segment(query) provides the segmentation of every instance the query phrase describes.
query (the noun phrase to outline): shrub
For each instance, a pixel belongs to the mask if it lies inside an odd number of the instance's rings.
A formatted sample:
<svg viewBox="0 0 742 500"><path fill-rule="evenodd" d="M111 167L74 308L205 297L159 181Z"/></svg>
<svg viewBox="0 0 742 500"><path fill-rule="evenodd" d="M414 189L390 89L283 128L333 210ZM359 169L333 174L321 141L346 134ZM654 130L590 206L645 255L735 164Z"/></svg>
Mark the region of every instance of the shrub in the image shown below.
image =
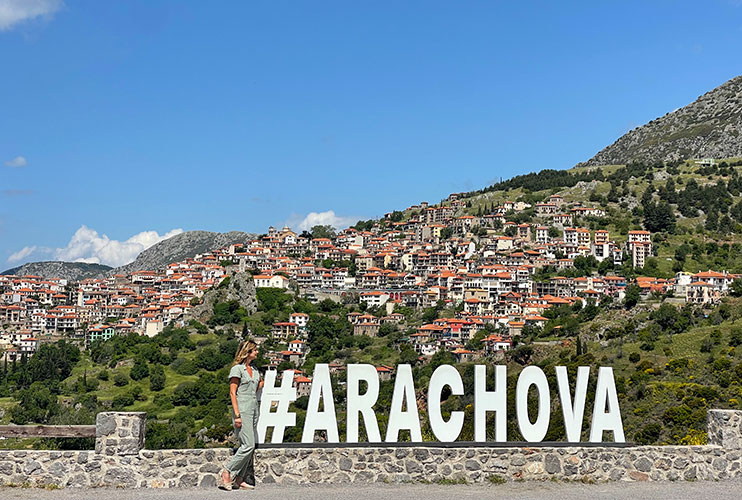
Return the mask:
<svg viewBox="0 0 742 500"><path fill-rule="evenodd" d="M190 360L183 358L177 358L171 366L176 373L183 375L193 375L198 372L198 368L194 362Z"/></svg>
<svg viewBox="0 0 742 500"><path fill-rule="evenodd" d="M138 358L135 362L130 372L130 376L133 380L137 381L147 377L149 374L149 369L146 362L143 358Z"/></svg>
<svg viewBox="0 0 742 500"><path fill-rule="evenodd" d="M119 386L124 386L128 384L129 382L129 378L125 373L119 372L121 373L117 373L114 377L114 385Z"/></svg>
<svg viewBox="0 0 742 500"><path fill-rule="evenodd" d="M112 404L113 409L122 409L126 407L134 404L134 397L130 394L125 394L114 397Z"/></svg>
<svg viewBox="0 0 742 500"><path fill-rule="evenodd" d="M674 373L679 374L688 369L690 365L690 361L685 358L680 359L671 359L666 365L667 369Z"/></svg>
<svg viewBox="0 0 742 500"><path fill-rule="evenodd" d="M154 392L160 391L165 388L166 378L164 368L160 365L154 365L150 371L150 390Z"/></svg>
<svg viewBox="0 0 742 500"><path fill-rule="evenodd" d="M639 431L635 435L635 440L637 444L647 445L655 443L658 439L660 435L661 431L661 426L657 423L650 423L645 426Z"/></svg>
<svg viewBox="0 0 742 500"><path fill-rule="evenodd" d="M710 338L706 337L702 342L700 348L700 352L706 353L710 352L713 346L713 343Z"/></svg>
<svg viewBox="0 0 742 500"><path fill-rule="evenodd" d="M731 333L729 342L729 346L734 347L738 346L742 344L742 328L736 328L731 331Z"/></svg>

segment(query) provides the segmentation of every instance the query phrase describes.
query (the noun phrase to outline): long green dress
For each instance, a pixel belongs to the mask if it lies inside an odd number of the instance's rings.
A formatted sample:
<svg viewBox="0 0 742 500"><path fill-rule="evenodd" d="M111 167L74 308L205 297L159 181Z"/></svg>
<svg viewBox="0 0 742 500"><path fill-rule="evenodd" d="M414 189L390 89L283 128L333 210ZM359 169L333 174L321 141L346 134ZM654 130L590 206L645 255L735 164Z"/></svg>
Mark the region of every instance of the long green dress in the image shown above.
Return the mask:
<svg viewBox="0 0 742 500"><path fill-rule="evenodd" d="M229 380L236 378L240 379L236 394L237 401L242 423L241 427L234 427L234 431L240 445L232 459L225 467L230 474L231 478L240 477L246 482L254 484L254 452L258 438L257 427L259 412L259 407L257 399L257 391L260 379L260 374L256 368L252 367L252 378L243 363L233 366L229 374ZM234 426L234 411L232 411L232 421Z"/></svg>

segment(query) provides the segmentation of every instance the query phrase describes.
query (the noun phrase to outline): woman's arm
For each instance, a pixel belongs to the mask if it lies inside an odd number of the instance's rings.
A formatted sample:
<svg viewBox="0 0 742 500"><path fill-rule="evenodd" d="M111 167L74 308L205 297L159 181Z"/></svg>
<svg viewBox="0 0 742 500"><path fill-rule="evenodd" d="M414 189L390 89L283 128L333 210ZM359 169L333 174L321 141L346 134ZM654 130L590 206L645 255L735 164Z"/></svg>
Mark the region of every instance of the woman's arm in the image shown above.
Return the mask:
<svg viewBox="0 0 742 500"><path fill-rule="evenodd" d="M230 397L233 411L235 415L241 417L237 401L236 395L240 380L238 377L232 377L230 380ZM235 418L235 427L241 427L241 418Z"/></svg>

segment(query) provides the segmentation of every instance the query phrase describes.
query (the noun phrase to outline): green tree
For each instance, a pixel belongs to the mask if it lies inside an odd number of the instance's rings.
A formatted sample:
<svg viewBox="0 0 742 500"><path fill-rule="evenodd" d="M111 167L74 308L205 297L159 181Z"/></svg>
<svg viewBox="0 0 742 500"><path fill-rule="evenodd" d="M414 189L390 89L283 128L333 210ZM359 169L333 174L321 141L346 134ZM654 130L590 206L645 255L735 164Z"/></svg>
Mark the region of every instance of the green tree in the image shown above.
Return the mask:
<svg viewBox="0 0 742 500"><path fill-rule="evenodd" d="M650 314L650 319L654 320L659 325L662 330L673 332L678 314L678 310L670 304L663 303L659 308Z"/></svg>
<svg viewBox="0 0 742 500"><path fill-rule="evenodd" d="M149 375L149 371L146 360L142 357L138 357L135 361L133 366L130 372L130 376L133 380L137 381L147 377Z"/></svg>
<svg viewBox="0 0 742 500"><path fill-rule="evenodd" d="M534 351L532 345L523 344L518 346L514 349L509 352L510 358L514 361L524 366L530 359Z"/></svg>
<svg viewBox="0 0 742 500"><path fill-rule="evenodd" d="M485 330L479 330L475 335L470 338L465 347L470 350L480 350L483 346L482 341L489 333Z"/></svg>
<svg viewBox="0 0 742 500"><path fill-rule="evenodd" d="M420 357L413 347L408 344L403 344L400 349L400 353L399 364L406 364L415 365Z"/></svg>
<svg viewBox="0 0 742 500"><path fill-rule="evenodd" d="M672 208L665 200L658 203L650 203L644 207L644 225L647 230L651 232L659 232L663 231L670 232L674 232L675 222L675 216Z"/></svg>
<svg viewBox="0 0 742 500"><path fill-rule="evenodd" d="M119 387L127 385L129 382L129 377L124 373L117 373L114 377L114 385Z"/></svg>
<svg viewBox="0 0 742 500"><path fill-rule="evenodd" d="M69 376L73 368L80 358L80 351L77 347L62 340L54 344L42 344L34 356L32 356L28 362L28 371L33 381L61 381Z"/></svg>
<svg viewBox="0 0 742 500"><path fill-rule="evenodd" d="M640 298L640 289L638 285L633 284L627 286L625 291L624 304L627 309L633 308L638 302Z"/></svg>
<svg viewBox="0 0 742 500"><path fill-rule="evenodd" d="M165 388L166 381L166 377L163 366L157 364L152 366L150 370L149 376L150 390L154 392L160 391Z"/></svg>
<svg viewBox="0 0 742 500"><path fill-rule="evenodd" d="M336 231L334 227L330 225L316 225L311 228L310 232L313 239L322 238L334 239L336 236Z"/></svg>
<svg viewBox="0 0 742 500"><path fill-rule="evenodd" d="M60 407L57 401L57 396L51 392L49 388L42 383L37 381L32 383L28 389L20 390L15 396L20 403L10 408L10 413L11 421L16 424L23 425L30 423L38 423L40 424L49 423L50 419L60 412Z"/></svg>

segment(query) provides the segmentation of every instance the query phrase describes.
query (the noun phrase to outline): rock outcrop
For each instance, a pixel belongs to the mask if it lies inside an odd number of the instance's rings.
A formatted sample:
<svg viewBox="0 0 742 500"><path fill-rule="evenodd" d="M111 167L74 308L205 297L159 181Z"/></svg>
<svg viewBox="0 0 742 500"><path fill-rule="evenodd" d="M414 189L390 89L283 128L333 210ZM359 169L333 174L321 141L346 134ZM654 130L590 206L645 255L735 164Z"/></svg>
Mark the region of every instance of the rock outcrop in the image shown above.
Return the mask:
<svg viewBox="0 0 742 500"><path fill-rule="evenodd" d="M191 309L188 313L188 318L204 321L210 317L213 313L214 304L224 302L237 301L248 313L253 314L257 309L257 304L256 291L252 276L248 273L233 273L218 286L213 288L205 293L201 304Z"/></svg>
<svg viewBox="0 0 742 500"><path fill-rule="evenodd" d="M667 114L629 132L588 160L584 165L598 165L625 164L634 161L648 162L681 160L696 158L726 158L742 156L742 76L738 76L701 96L691 104Z"/></svg>

